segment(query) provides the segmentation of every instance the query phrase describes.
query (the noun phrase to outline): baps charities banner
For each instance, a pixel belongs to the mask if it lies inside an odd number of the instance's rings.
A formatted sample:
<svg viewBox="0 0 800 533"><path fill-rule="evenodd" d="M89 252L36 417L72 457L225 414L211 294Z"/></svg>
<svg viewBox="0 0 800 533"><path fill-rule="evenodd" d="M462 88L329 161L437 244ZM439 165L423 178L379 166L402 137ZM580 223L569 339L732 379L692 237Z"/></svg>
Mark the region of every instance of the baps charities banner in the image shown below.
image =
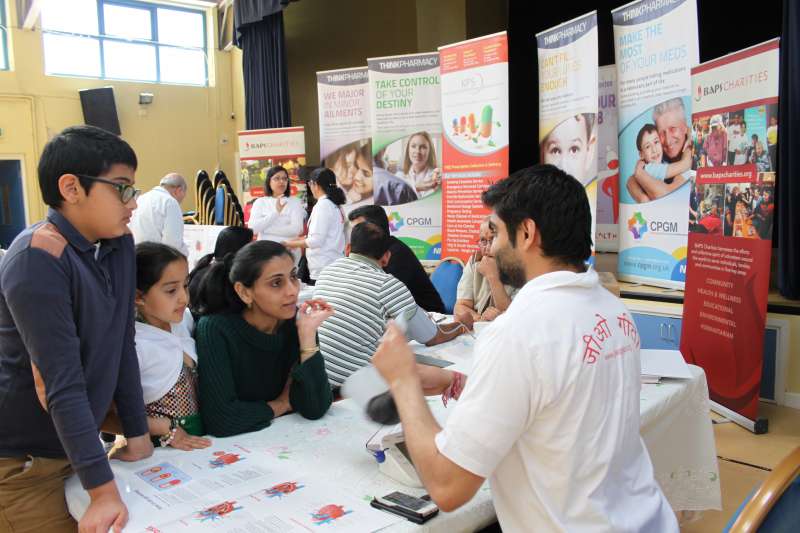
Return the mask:
<svg viewBox="0 0 800 533"><path fill-rule="evenodd" d="M598 75L598 52L597 15L596 11L537 34L539 77L539 134L540 162L558 167L579 180L586 190L592 215L591 236L595 234L597 187Z"/></svg>
<svg viewBox="0 0 800 533"><path fill-rule="evenodd" d="M493 183L508 176L509 168L508 48L507 34L503 32L445 46L439 48L442 77L442 126L444 130L444 183L443 187L444 225L443 257L456 257L466 261L476 249L480 222L489 212L481 203L481 193Z"/></svg>
<svg viewBox="0 0 800 533"><path fill-rule="evenodd" d="M760 386L770 267L776 174L778 107L779 41L775 40L700 65L692 70L693 98L693 116L692 127L697 164L696 183L689 200L689 252L680 350L688 362L701 366L706 372L711 400L752 420L756 419Z"/></svg>
<svg viewBox="0 0 800 533"><path fill-rule="evenodd" d="M698 38L695 0L640 0L612 11L618 90L620 193L618 277L623 280L682 289L685 281L688 222L684 215L691 185L691 91L690 68L698 64Z"/></svg>
<svg viewBox="0 0 800 533"><path fill-rule="evenodd" d="M250 208L255 199L265 195L264 189L267 173L271 167L278 165L283 166L289 175L291 195L297 197L305 203L306 185L297 176L298 169L306 163L305 152L304 127L291 127L259 130L238 131L240 169L241 197L247 219Z"/></svg>
<svg viewBox="0 0 800 533"><path fill-rule="evenodd" d="M596 250L606 252L618 252L619 188L618 127L616 100L616 66L610 65L599 68L599 95L597 125L597 154L598 176L597 183L596 238L595 242Z"/></svg>
<svg viewBox="0 0 800 533"><path fill-rule="evenodd" d="M367 67L358 67L317 73L320 139L320 156L323 165L332 170L336 175L338 185L346 194L346 202L343 207L348 212L358 206L372 203L373 193L372 174L371 129L369 98L369 79Z"/></svg>
<svg viewBox="0 0 800 533"><path fill-rule="evenodd" d="M386 207L392 233L408 245L420 259L439 260L441 253L442 202L441 197L441 123L439 57L438 53L418 54L368 59L373 168L372 182L374 203Z"/></svg>

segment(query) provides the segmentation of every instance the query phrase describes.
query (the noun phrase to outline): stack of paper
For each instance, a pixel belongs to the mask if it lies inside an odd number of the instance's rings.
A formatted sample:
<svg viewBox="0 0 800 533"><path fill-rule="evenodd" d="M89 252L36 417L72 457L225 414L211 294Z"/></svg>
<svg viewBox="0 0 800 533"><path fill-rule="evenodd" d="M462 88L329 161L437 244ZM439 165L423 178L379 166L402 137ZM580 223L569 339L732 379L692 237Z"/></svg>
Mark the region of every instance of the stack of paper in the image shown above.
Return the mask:
<svg viewBox="0 0 800 533"><path fill-rule="evenodd" d="M663 350L641 349L641 375L642 383L659 383L662 378L675 378L688 379L692 377L691 373L680 351L676 350Z"/></svg>

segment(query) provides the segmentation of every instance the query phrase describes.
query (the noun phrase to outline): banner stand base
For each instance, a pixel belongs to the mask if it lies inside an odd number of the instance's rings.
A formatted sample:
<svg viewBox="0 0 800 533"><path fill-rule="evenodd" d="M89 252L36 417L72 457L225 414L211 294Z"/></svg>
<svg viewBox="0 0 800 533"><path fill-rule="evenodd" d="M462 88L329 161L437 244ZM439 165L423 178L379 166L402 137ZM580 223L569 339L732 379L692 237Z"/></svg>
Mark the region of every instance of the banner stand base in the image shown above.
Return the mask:
<svg viewBox="0 0 800 533"><path fill-rule="evenodd" d="M711 406L711 410L720 415L758 435L768 433L768 419L764 418L758 418L754 421L724 406L713 401L710 401Z"/></svg>

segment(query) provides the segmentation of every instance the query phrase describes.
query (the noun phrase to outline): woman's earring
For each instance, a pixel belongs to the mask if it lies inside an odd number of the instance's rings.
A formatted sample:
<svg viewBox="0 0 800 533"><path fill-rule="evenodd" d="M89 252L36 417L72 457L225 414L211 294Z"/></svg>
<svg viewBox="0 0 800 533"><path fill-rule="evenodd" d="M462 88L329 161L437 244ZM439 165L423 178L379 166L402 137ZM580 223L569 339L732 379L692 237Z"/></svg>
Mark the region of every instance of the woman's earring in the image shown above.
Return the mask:
<svg viewBox="0 0 800 533"><path fill-rule="evenodd" d="M248 302L247 305L248 309L252 309L252 301L250 302Z"/></svg>

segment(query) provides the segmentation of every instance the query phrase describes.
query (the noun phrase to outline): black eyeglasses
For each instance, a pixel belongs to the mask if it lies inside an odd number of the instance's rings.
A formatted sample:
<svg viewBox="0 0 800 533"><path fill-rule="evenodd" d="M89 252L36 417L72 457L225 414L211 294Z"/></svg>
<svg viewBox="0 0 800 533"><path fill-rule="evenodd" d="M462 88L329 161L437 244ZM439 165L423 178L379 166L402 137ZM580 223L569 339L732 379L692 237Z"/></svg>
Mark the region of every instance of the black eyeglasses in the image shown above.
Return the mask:
<svg viewBox="0 0 800 533"><path fill-rule="evenodd" d="M105 183L110 185L116 189L119 195L121 201L124 205L136 198L141 194L141 190L137 189L133 186L129 184L118 183L108 179L81 174L74 174L80 178L87 179L93 181ZM129 179L126 177L120 177L114 179Z"/></svg>

